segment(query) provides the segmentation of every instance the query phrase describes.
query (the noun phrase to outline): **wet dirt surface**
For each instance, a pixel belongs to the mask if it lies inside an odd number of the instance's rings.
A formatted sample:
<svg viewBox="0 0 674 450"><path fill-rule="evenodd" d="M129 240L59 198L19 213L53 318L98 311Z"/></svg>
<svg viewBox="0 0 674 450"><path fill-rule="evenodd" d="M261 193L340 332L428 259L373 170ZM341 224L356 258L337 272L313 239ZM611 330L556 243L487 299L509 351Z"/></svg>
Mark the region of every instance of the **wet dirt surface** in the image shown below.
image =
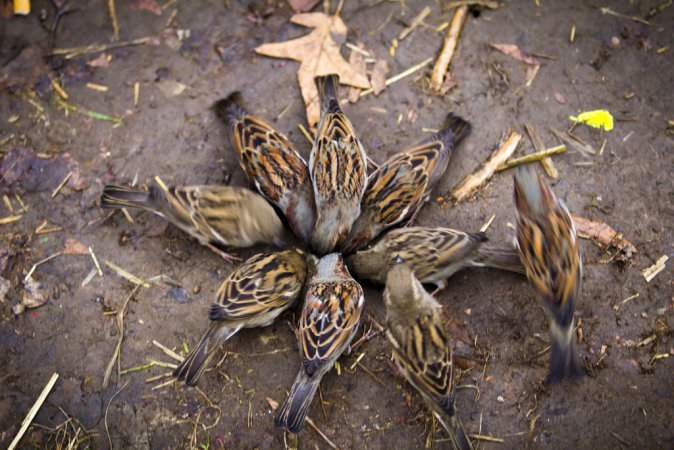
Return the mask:
<svg viewBox="0 0 674 450"><path fill-rule="evenodd" d="M171 371L160 366L119 376L115 366L109 387L102 388L103 376L120 336L113 316L103 313L119 309L135 287L104 264L107 260L144 279L162 274L178 283L153 283L138 290L126 309L119 367L126 370L155 360L174 363L152 340L182 353L183 342L192 348L206 327L207 309L218 286L234 267L153 215L133 212L133 225L121 214L100 210L98 199L105 183L149 185L157 174L168 184L248 184L211 106L215 100L240 89L248 109L270 120L308 156L310 145L297 129L305 114L296 79L297 63L254 55L254 46L301 36L307 31L289 23L290 8L283 2L169 2L158 14L138 7L152 2L116 2L122 41L151 36L145 44L108 50L108 67L90 66L100 53L46 59L48 71L33 64L18 84L0 91L0 152L23 159L27 173L4 179L1 187L15 211L1 204L2 218L22 214L19 220L1 225L0 271L11 287L0 305L0 447L8 446L52 372L61 376L33 422L52 429L65 421L64 411L90 431L93 448L183 448L211 443L209 448L327 448L327 442L306 424L296 441L273 427L273 406L283 401L299 366L296 341L290 328L299 308L265 329L241 331L226 344L227 358L202 378L198 390L172 384L155 390L146 379ZM581 242L585 266L583 292L575 313L583 331L579 347L588 375L583 381L546 385L548 322L525 278L496 271L469 270L458 273L437 297L444 305L457 352L471 368L461 374L457 406L468 433L494 437L501 442L473 441L480 448L672 448L674 444L674 365L672 263L648 284L640 272L672 251L674 142L667 121L674 120L673 7L664 8L646 24L602 13L584 2L515 1L467 19L451 69L458 86L443 98L427 93L428 68L394 84L377 97L371 95L345 107L371 157L378 161L429 134L451 110L472 121L473 133L456 151L436 193L443 195L487 158L507 128L534 124L548 147L559 143L548 127L565 130L576 113L605 107L616 116L615 129L609 133L578 126L576 133L598 150L606 137L604 152L587 158L574 149L553 158L561 176L553 188L574 213L611 225L637 246L638 252L629 265L606 261L611 257L591 241ZM385 336L378 335L341 360L341 373L328 373L308 413L321 431L339 448L442 448L450 445L413 390L393 370ZM348 42L361 41L376 57L387 58L394 75L438 53L444 34L433 29L453 16L433 2L426 22L400 43L394 57L387 56L390 43L425 5L421 2L346 2L341 15L349 29ZM442 208L433 200L420 213L416 223L477 231L495 213L488 235L496 243L512 240L512 177L499 173L474 200ZM37 0L29 17L0 19L0 66L11 62L28 43L47 53L53 6ZM56 49L110 42L113 31L104 1L77 4L78 9L63 16L55 36ZM104 273L81 286L95 266L89 254L63 254L39 266L32 275L46 304L15 316L11 310L28 293L22 280L33 264L62 250L68 237L93 248ZM525 87L526 65L490 48L489 43L515 43L527 51L548 56L530 87ZM124 118L120 125L71 111L67 115L44 72L63 84L73 106ZM381 287L365 284L367 316L384 324ZM54 448L57 439L49 430L32 425L21 445ZM658 2L615 3L614 10L643 18ZM79 170L52 199L52 194L73 166ZM45 219L55 232L35 234ZM107 93L88 88L87 82L108 86ZM527 137L519 154L533 152ZM134 106L134 83L139 83L139 103ZM263 247L237 252L248 257ZM24 213L14 193L27 205ZM576 41L568 43L572 25Z"/></svg>

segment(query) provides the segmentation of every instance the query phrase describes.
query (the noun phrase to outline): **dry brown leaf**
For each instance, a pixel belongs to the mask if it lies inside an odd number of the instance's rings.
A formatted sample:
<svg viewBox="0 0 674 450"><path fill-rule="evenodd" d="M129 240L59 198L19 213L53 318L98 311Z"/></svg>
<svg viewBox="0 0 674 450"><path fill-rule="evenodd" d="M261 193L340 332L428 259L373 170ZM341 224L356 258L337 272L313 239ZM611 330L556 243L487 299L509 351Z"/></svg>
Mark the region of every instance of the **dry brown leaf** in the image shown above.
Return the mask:
<svg viewBox="0 0 674 450"><path fill-rule="evenodd" d="M340 75L340 83L364 89L371 87L367 77L355 70L340 54L340 45L346 41L347 27L338 15L330 16L318 13L296 14L290 18L292 23L313 29L309 34L299 38L276 43L263 44L254 50L258 53L272 57L293 59L299 61L298 79L305 105L308 123L312 126L320 119L320 110L317 90L314 81L315 76L334 74Z"/></svg>
<svg viewBox="0 0 674 450"><path fill-rule="evenodd" d="M371 82L373 90L374 95L377 96L385 89L387 76L390 70L390 68L386 60L377 59L372 69L371 78Z"/></svg>
<svg viewBox="0 0 674 450"><path fill-rule="evenodd" d="M88 248L83 244L77 240L71 237L70 237L65 240L63 254L70 255L81 255L89 253Z"/></svg>
<svg viewBox="0 0 674 450"><path fill-rule="evenodd" d="M444 95L458 85L458 83L454 77L449 73L448 73L445 78L445 79L442 84L440 90L440 95Z"/></svg>
<svg viewBox="0 0 674 450"><path fill-rule="evenodd" d="M579 237L587 239L591 239L599 245L603 247L614 247L622 253L618 259L623 260L631 258L637 251L635 246L625 239L610 226L605 223L595 222L573 214L572 218Z"/></svg>
<svg viewBox="0 0 674 450"><path fill-rule="evenodd" d="M101 53L98 57L91 60L87 62L87 65L91 67L107 68L112 58L111 55L109 55L105 53Z"/></svg>
<svg viewBox="0 0 674 450"><path fill-rule="evenodd" d="M540 60L534 56L520 49L517 45L513 44L497 44L491 43L490 46L499 51L518 60L527 64L534 65L541 65Z"/></svg>
<svg viewBox="0 0 674 450"><path fill-rule="evenodd" d="M276 411L278 409L279 405L280 404L273 399L269 397L266 397L266 400L269 405L272 409L272 411Z"/></svg>
<svg viewBox="0 0 674 450"><path fill-rule="evenodd" d="M349 64L357 71L362 75L366 76L366 66L365 59L363 53L353 50L352 49L349 60ZM360 97L361 89L350 87L349 89L348 98L351 103L354 103L358 101ZM364 49L364 45L360 42L356 44L359 49Z"/></svg>
<svg viewBox="0 0 674 450"><path fill-rule="evenodd" d="M130 9L143 9L147 11L151 12L157 15L161 15L162 11L158 4L157 5L157 0L129 0L129 5Z"/></svg>
<svg viewBox="0 0 674 450"><path fill-rule="evenodd" d="M560 93L559 92L555 92L554 95L555 98L558 103L562 104L566 104L566 100L564 96Z"/></svg>
<svg viewBox="0 0 674 450"><path fill-rule="evenodd" d="M295 13L305 13L311 10L320 0L287 0L288 4Z"/></svg>

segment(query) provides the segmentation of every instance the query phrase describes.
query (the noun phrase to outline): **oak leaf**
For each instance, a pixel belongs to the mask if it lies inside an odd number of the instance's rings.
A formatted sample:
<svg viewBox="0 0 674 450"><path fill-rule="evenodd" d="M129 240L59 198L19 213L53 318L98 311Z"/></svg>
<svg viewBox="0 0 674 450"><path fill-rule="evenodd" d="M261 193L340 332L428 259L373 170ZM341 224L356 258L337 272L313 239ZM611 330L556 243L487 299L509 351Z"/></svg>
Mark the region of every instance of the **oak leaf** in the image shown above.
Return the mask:
<svg viewBox="0 0 674 450"><path fill-rule="evenodd" d="M293 15L290 19L292 23L314 29L309 34L296 39L281 42L264 44L254 49L258 53L272 57L293 59L299 61L298 79L305 106L308 124L312 126L320 119L320 110L317 90L313 80L317 76L335 74L339 75L341 83L359 88L366 89L371 87L367 77L353 68L340 54L340 45L346 41L347 27L338 15L331 16L318 12Z"/></svg>

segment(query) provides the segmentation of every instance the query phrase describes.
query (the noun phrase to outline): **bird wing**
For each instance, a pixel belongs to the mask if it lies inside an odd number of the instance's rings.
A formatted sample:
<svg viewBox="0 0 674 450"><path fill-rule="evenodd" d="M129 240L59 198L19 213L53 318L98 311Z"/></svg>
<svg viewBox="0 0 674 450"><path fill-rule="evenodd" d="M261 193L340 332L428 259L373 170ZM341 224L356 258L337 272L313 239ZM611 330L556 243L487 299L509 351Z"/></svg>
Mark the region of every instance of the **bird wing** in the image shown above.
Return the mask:
<svg viewBox="0 0 674 450"><path fill-rule="evenodd" d="M421 206L426 197L430 175L434 170L442 149L442 142L434 142L409 149L391 158L370 175L368 186L362 201L362 208L370 210L375 214L373 220L377 223L387 226L391 226L403 222L411 217Z"/></svg>
<svg viewBox="0 0 674 450"><path fill-rule="evenodd" d="M452 353L449 338L437 314L430 313L420 316L412 327L405 327L392 330L388 337L392 338L393 333L399 334L392 339L394 346L394 357L408 380L420 393L449 414L453 414L454 401Z"/></svg>
<svg viewBox="0 0 674 450"><path fill-rule="evenodd" d="M228 278L220 287L216 295L216 301L212 304L209 314L210 320L241 320L261 315L273 309L286 307L297 299L306 281L306 266L300 267L292 267L284 257L287 252L267 254L258 254L249 259L234 272Z"/></svg>
<svg viewBox="0 0 674 450"><path fill-rule="evenodd" d="M300 322L299 332L300 352L305 370L308 375L313 375L320 367L333 362L343 351L355 334L361 316L364 300L362 288L355 280L338 280L340 281L318 282L310 284Z"/></svg>
<svg viewBox="0 0 674 450"><path fill-rule="evenodd" d="M412 267L417 278L424 279L439 268L459 262L488 239L483 233L468 233L447 228L434 227L411 227L393 231L389 233L388 252L389 258L392 262L398 255Z"/></svg>
<svg viewBox="0 0 674 450"><path fill-rule="evenodd" d="M239 154L242 167L261 193L271 201L280 205L287 194L296 191L309 180L309 171L305 160L301 157L293 143L284 135L276 130L267 122L257 117L248 115L235 122L233 129L234 145Z"/></svg>
<svg viewBox="0 0 674 450"><path fill-rule="evenodd" d="M311 176L317 198L328 201L338 197L350 200L361 199L367 184L366 155L361 143L356 137L355 132L349 120L340 110L337 102L331 102L337 106L328 110L320 123L316 140L312 149L310 160Z"/></svg>

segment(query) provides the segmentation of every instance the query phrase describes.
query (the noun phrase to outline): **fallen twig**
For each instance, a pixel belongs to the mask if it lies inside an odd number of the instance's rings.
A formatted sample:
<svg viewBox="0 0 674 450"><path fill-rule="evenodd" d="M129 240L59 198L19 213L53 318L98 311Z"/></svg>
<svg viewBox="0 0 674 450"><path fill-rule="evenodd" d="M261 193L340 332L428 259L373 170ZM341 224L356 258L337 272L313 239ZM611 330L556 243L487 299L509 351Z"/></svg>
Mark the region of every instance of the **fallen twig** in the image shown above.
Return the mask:
<svg viewBox="0 0 674 450"><path fill-rule="evenodd" d="M649 22L645 20L635 16L631 16L620 13L615 11L608 7L600 7L601 14L605 14L611 15L625 19L631 20L645 25L650 26Z"/></svg>
<svg viewBox="0 0 674 450"><path fill-rule="evenodd" d="M137 285L141 285L144 287L149 288L150 286L146 281L136 276L125 270L113 263L105 259L105 264L119 275Z"/></svg>
<svg viewBox="0 0 674 450"><path fill-rule="evenodd" d="M385 85L386 87L410 75L423 68L432 62L433 58L427 58L427 59L416 65L386 80ZM366 95L370 94L374 92L374 88L368 88L361 92L360 95L362 97Z"/></svg>
<svg viewBox="0 0 674 450"><path fill-rule="evenodd" d="M102 388L107 388L115 363L119 357L124 336L124 314L128 303L143 284L139 283L134 288L124 302L122 306L118 311L116 315L116 320L119 334L116 347L112 357L106 368L104 375Z"/></svg>
<svg viewBox="0 0 674 450"><path fill-rule="evenodd" d="M107 436L109 444L109 449L113 449L112 441L111 438L108 426L107 419L109 409L112 402L123 389L125 389L128 384L130 380L127 380L125 384L117 391L116 391L110 399L106 408L104 416L104 423Z"/></svg>
<svg viewBox="0 0 674 450"><path fill-rule="evenodd" d="M525 124L525 128L531 140L533 145L537 152L540 152L546 150L542 140L540 136L535 129L532 124ZM540 161L544 169L548 175L552 178L556 179L560 176L551 158L550 157L546 157L540 160Z"/></svg>
<svg viewBox="0 0 674 450"><path fill-rule="evenodd" d="M467 177L455 188L450 193L451 197L457 202L461 201L467 198L477 189L486 183L493 175L496 169L511 157L517 148L523 136L515 130L511 130L505 141L477 171Z"/></svg>
<svg viewBox="0 0 674 450"><path fill-rule="evenodd" d="M119 41L119 26L116 11L115 4L115 0L108 0L108 7L113 27L114 39L114 41Z"/></svg>
<svg viewBox="0 0 674 450"><path fill-rule="evenodd" d="M583 155L587 157L596 155L597 152L588 144L580 140L576 137L571 135L566 135L558 130L550 127L550 131L562 141L568 145L576 149Z"/></svg>
<svg viewBox="0 0 674 450"><path fill-rule="evenodd" d="M56 253L51 255L35 263L24 278L24 283L28 281L31 277L37 267L61 255L64 252L58 252Z"/></svg>
<svg viewBox="0 0 674 450"><path fill-rule="evenodd" d="M117 42L109 44L94 44L87 46L55 49L46 56L60 56L65 55L65 59L71 59L79 55L102 52L108 50L123 47L141 45L152 41L153 37L145 37L127 41Z"/></svg>
<svg viewBox="0 0 674 450"><path fill-rule="evenodd" d="M309 416L306 417L306 422L322 437L331 448L335 450L339 450L339 449L324 433L320 430Z"/></svg>
<svg viewBox="0 0 674 450"><path fill-rule="evenodd" d="M572 215L578 236L585 239L591 239L604 248L614 247L621 252L625 260L631 258L637 251L636 247L624 238L606 223L595 222L576 215Z"/></svg>
<svg viewBox="0 0 674 450"><path fill-rule="evenodd" d="M398 40L402 40L406 38L410 33L416 29L431 12L431 7L425 6L422 10L412 21L409 26L400 32L398 36Z"/></svg>
<svg viewBox="0 0 674 450"><path fill-rule="evenodd" d="M451 1L443 6L443 10L446 10L462 6L479 6L484 7L490 9L498 9L500 5L497 1L487 0L460 0L458 1Z"/></svg>
<svg viewBox="0 0 674 450"><path fill-rule="evenodd" d="M517 158L511 160L496 169L496 172L498 172L512 168L520 165L538 161L540 161L545 158L548 158L552 155L565 152L566 150L566 145L562 144L562 145L557 146L534 153Z"/></svg>
<svg viewBox="0 0 674 450"><path fill-rule="evenodd" d="M60 374L56 373L53 373L50 379L33 405L24 419L17 434L9 446L7 450L14 450L17 446L27 429L49 394L58 378Z"/></svg>
<svg viewBox="0 0 674 450"><path fill-rule="evenodd" d="M665 269L665 264L668 259L668 255L662 255L656 262L656 263L642 271L642 275L649 284L654 277Z"/></svg>
<svg viewBox="0 0 674 450"><path fill-rule="evenodd" d="M448 70L454 53L456 48L461 31L466 20L468 10L468 6L464 5L457 8L452 19L451 23L443 43L443 47L434 67L431 77L431 88L437 91L441 89L446 74Z"/></svg>
<svg viewBox="0 0 674 450"><path fill-rule="evenodd" d="M152 343L159 348L168 356L180 362L184 362L184 358L170 349L166 347L157 341L153 339Z"/></svg>

